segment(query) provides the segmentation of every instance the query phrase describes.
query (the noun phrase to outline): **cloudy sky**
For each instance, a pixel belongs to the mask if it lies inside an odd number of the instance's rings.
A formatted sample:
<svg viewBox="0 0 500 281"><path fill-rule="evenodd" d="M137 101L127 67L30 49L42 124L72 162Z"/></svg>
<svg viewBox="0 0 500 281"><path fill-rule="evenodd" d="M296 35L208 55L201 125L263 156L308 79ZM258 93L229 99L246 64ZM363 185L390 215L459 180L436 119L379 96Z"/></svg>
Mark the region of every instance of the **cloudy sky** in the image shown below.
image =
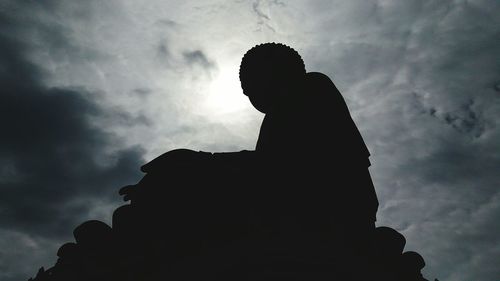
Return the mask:
<svg viewBox="0 0 500 281"><path fill-rule="evenodd" d="M394 0L240 1L91 0L87 1L25 0L0 0L0 7L0 257L0 281L26 280L41 266L49 267L55 263L57 248L64 242L72 240L72 229L86 219L100 219L109 223L113 209L122 204L116 190L122 186L135 182L141 177L139 166L163 152L180 147L209 151L232 151L254 148L262 117L243 96L238 81L238 68L242 55L255 44L272 41L285 43L297 49L304 59L307 71L320 71L330 76L345 97L353 117L371 151L372 173L380 203L378 225L392 226L407 237L407 250L417 250L428 262L423 274L429 279L500 281L500 129L500 2L493 0Z"/></svg>

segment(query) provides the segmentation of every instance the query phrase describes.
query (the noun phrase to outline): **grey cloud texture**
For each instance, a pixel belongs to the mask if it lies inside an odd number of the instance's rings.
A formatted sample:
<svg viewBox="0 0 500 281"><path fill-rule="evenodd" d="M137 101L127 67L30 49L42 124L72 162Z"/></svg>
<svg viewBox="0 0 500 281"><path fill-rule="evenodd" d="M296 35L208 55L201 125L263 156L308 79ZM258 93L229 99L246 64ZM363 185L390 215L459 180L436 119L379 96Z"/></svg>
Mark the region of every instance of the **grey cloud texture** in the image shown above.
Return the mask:
<svg viewBox="0 0 500 281"><path fill-rule="evenodd" d="M111 214L103 214L98 211L104 205L115 206L119 203L116 194L117 187L139 179L138 167L143 161L142 156L143 152L139 147L120 148L119 141L115 136L94 126L90 119L110 114L119 115L121 119L130 119L126 122L138 122L121 111L105 112L92 99L94 95L83 88L55 88L44 85L44 71L29 60L28 53L33 46L16 37L16 32L23 32L25 22L19 22L15 16L2 13L0 39L2 43L0 49L0 83L3 89L0 98L0 118L2 126L2 137L0 141L0 186L2 195L0 199L0 238L2 245L0 252L0 279L5 280L26 279L53 255L47 255L44 248L53 252L61 242L69 239L73 228L84 220L96 215L103 219L109 219ZM42 25L39 30L53 48L66 48L64 37L56 27L50 33ZM70 57L75 49L69 44L67 51Z"/></svg>
<svg viewBox="0 0 500 281"><path fill-rule="evenodd" d="M196 50L194 51L187 51L183 53L183 57L187 62L189 64L199 65L203 67L208 69L214 67L215 67L213 62L208 59L204 53L200 50Z"/></svg>
<svg viewBox="0 0 500 281"><path fill-rule="evenodd" d="M302 54L308 71L321 71L330 76L342 92L372 154L372 173L380 201L378 224L394 227L403 232L409 241L406 249L419 251L426 260L425 276L432 280L498 280L500 272L496 264L500 258L500 215L499 172L500 162L498 121L500 117L500 42L500 4L494 1L282 1L216 1L209 3L187 1L111 1L6 1L1 7L1 78L3 89L0 100L2 126L10 137L2 137L0 183L2 189L0 237L14 241L0 250L0 280L18 280L33 274L37 266L50 265L57 246L64 242L75 224L85 219L109 216L118 199L114 194L120 185L135 181L142 158L149 159L169 149L183 147L213 151L251 149L255 143L261 116L248 105L236 112L222 113L219 108L235 106L228 95L216 96L221 92L239 90L228 86L234 78L225 74L235 72L242 55L255 44L270 41L288 43ZM64 172L65 177L54 177L56 170ZM23 249L33 255L19 253L15 249ZM29 268L19 260L36 265ZM77 164L67 160L78 158Z"/></svg>
<svg viewBox="0 0 500 281"><path fill-rule="evenodd" d="M494 3L417 1L385 5L380 1L370 9L351 8L359 14L349 14L349 19L362 18L366 25L364 29L332 43L332 47L312 58L332 57L332 62L318 61L317 66L333 77L343 91L372 153L372 172L380 199L379 224L395 226L407 236L410 249L420 251L427 260L426 276L443 280L497 280L500 272L490 261L499 259L498 239L500 211L499 194L500 178L498 174L500 154L498 147L499 96L493 87L500 76L500 66L495 58L499 56L500 44L490 39L498 37L500 24L493 11L499 11L498 5Z"/></svg>

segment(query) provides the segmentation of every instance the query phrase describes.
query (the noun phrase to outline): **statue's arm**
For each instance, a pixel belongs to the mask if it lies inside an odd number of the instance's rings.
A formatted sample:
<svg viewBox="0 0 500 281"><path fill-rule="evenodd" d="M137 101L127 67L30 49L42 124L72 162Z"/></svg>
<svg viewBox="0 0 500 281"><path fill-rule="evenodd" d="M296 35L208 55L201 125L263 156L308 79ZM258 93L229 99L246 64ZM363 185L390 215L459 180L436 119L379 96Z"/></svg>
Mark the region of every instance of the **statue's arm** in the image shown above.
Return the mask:
<svg viewBox="0 0 500 281"><path fill-rule="evenodd" d="M241 164L245 165L250 164L255 158L255 151L244 150L236 152L225 152L215 153L200 151L196 151L188 149L176 149L167 152L154 159L141 167L141 171L145 173L150 173L159 170L165 170L174 167L178 167L196 165L219 165L223 166L225 165L229 166Z"/></svg>

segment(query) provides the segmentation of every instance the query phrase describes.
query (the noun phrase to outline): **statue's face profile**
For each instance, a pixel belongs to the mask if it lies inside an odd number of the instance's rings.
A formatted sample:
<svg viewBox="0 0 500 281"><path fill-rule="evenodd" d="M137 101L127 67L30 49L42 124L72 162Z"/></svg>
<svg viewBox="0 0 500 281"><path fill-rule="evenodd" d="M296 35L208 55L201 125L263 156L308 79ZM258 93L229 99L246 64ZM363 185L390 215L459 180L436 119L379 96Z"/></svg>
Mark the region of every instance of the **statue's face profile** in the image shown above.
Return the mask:
<svg viewBox="0 0 500 281"><path fill-rule="evenodd" d="M256 109L263 113L270 113L278 106L280 101L286 98L287 93L289 90L287 86L287 81L283 81L283 79L277 75L270 73L263 72L261 74L254 76L252 80L248 81L243 81L241 82L244 94L248 96L251 103Z"/></svg>

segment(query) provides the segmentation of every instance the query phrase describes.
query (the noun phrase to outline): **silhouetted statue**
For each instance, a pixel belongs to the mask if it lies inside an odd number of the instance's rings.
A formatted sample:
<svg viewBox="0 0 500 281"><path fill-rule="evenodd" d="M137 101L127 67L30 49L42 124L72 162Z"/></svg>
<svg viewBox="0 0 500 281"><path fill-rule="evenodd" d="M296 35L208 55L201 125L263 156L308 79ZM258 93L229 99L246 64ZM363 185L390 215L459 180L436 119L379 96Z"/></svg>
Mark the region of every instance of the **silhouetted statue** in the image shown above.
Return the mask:
<svg viewBox="0 0 500 281"><path fill-rule="evenodd" d="M203 162L207 165L217 165L222 168L245 167L245 172L259 179L257 183L260 189L264 186L268 195L287 196L291 199L288 211L292 208L298 211L290 220L296 220L298 215L303 217L303 223L317 217L323 223L345 226L355 232L371 231L374 227L378 202L368 170L369 162L369 152L351 117L341 94L326 75L319 73L306 73L302 60L296 51L282 44L267 43L254 47L244 55L240 69L240 77L242 88L256 109L266 114L261 129L255 153L248 151L232 153L216 153L196 152L184 149L174 150L163 155L143 166L142 170L149 173L162 170L166 171L174 165L190 165L196 162ZM269 201L276 209L286 208L284 200L275 198ZM133 191L129 188L121 190L128 197ZM313 215L309 210L316 205L326 209L312 208L318 211ZM282 214L277 215L282 219L286 216ZM298 205L306 208L297 210ZM306 226L320 225L316 223Z"/></svg>
<svg viewBox="0 0 500 281"><path fill-rule="evenodd" d="M324 74L313 72L307 73L300 55L294 50L284 45L269 43L256 46L244 55L240 69L240 78L243 90L255 108L266 114L261 127L256 150L261 160L261 174L266 177L269 189L276 191L276 199L271 205L278 211L279 220L287 219L288 225L292 224L301 231L328 232L332 238L338 241L337 252L344 260L353 259L360 256L360 252L368 246L370 233L374 229L378 202L368 169L370 165L368 150L350 115L346 104L342 96L331 80Z"/></svg>
<svg viewBox="0 0 500 281"><path fill-rule="evenodd" d="M243 58L240 69L240 78L243 90L256 109L266 114L261 127L256 150L263 159L261 163L278 180L273 188L279 188L280 182L289 192L291 186L298 190L300 198L309 193L313 196L311 204L316 205L320 203L333 207L327 214L332 217L335 223L346 223L346 226L357 228L361 231L368 231L374 228L378 201L368 170L370 163L368 150L350 115L346 104L342 96L331 80L324 74L313 72L306 73L303 61L298 53L289 47L281 44L267 43L255 47L248 51ZM327 201L316 201L323 198Z"/></svg>
<svg viewBox="0 0 500 281"><path fill-rule="evenodd" d="M93 220L85 222L74 230L75 242L63 244L57 254L59 258L55 266L49 269L40 268L35 281L82 280L296 280L424 280L420 272L425 263L416 252L404 252L405 237L389 227L375 227L378 200L368 171L370 165L368 149L350 115L343 97L330 79L324 74L306 71L300 55L290 47L272 42L254 46L244 55L240 68L240 78L243 91L255 108L265 114L255 151L215 153L178 149L166 152L140 168L146 175L137 183L122 188L119 192L130 203L114 210L111 227L102 222Z"/></svg>

